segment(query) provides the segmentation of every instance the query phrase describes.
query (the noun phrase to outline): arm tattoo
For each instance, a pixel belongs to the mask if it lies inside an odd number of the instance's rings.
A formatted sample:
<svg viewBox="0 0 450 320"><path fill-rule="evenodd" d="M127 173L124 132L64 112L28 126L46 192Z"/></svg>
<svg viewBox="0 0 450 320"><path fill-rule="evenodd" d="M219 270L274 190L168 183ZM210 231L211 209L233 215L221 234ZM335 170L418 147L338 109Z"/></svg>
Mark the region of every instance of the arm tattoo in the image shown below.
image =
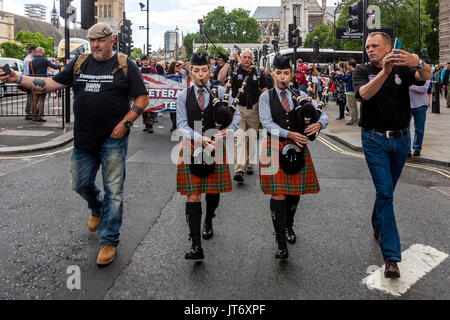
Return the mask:
<svg viewBox="0 0 450 320"><path fill-rule="evenodd" d="M34 79L33 82L32 82L35 88L34 87L34 91L45 91L46 89L46 82L44 80L40 79ZM39 89L36 87L40 87Z"/></svg>
<svg viewBox="0 0 450 320"><path fill-rule="evenodd" d="M138 106L135 105L132 107L132 111L136 112L139 116L140 115L143 113L144 109Z"/></svg>

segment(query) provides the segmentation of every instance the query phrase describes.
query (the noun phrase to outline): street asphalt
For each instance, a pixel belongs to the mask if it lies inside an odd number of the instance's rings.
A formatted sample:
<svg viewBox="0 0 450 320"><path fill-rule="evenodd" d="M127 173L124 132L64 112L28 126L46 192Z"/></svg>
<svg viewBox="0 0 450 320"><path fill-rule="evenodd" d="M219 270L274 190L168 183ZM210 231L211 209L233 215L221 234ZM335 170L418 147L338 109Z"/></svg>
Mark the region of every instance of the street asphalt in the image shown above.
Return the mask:
<svg viewBox="0 0 450 320"><path fill-rule="evenodd" d="M281 261L274 259L276 245L269 213L269 198L260 191L258 175L246 176L245 185L234 185L231 193L221 195L221 200L214 223L214 238L203 243L206 258L201 262L186 261L183 255L190 245L185 217L185 199L176 192L176 167L170 160L170 153L176 142L170 142L168 115L164 115L155 126L155 134L143 133L140 119L137 128L133 128L129 143L123 224L117 258L109 267L97 268L98 235L87 230L89 211L81 197L71 190L69 175L70 150L64 151L70 144L55 150L62 152L42 157L30 158L46 151L22 155L20 159L0 159L0 211L2 215L0 228L0 299L281 299L293 300L312 299L450 299L450 258L445 260L416 283L402 297L394 297L376 290L370 290L362 283L370 267L383 265L380 250L372 235L370 218L375 196L374 188L364 159L334 151L318 140L309 145L322 189L319 194L302 196L296 216L294 228L298 237L297 243L289 246L289 260ZM445 253L450 254L450 180L438 173L406 166L395 192L395 211L403 251L415 244L424 244ZM81 289L69 290L66 285L68 267L74 265L81 269ZM344 146L325 138L341 148L350 151ZM101 176L96 179L101 186Z"/></svg>

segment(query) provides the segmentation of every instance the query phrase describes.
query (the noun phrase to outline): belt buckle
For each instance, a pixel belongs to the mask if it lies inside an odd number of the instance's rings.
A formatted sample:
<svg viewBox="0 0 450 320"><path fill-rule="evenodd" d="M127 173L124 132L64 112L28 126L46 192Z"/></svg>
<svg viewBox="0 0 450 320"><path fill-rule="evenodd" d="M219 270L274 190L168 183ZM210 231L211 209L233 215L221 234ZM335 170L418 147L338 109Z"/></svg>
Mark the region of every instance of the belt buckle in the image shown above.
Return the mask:
<svg viewBox="0 0 450 320"><path fill-rule="evenodd" d="M391 133L395 132L394 131L386 130L385 134L386 136L386 138L390 139L391 137Z"/></svg>

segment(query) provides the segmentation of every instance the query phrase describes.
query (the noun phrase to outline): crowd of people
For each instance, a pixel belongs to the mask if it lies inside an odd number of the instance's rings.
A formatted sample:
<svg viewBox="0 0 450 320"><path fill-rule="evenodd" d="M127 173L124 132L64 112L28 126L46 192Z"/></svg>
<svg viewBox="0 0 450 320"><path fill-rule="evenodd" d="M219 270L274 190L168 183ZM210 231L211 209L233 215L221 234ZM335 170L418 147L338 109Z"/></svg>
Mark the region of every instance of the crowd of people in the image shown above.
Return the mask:
<svg viewBox="0 0 450 320"><path fill-rule="evenodd" d="M186 196L185 213L192 245L184 258L196 260L205 258L200 238L207 240L213 237L212 222L220 201L220 194L231 191L233 187L225 148L220 148L230 132L234 132L235 169L234 180L242 185L246 174L251 175L258 164L256 146L251 140L261 125L266 131L259 163L259 180L262 193L271 196L267 212L271 216L278 248L274 258L287 259L289 255L287 243L294 244L296 240L293 223L301 195L320 192L320 188L308 145L328 123L328 116L318 106L327 96L323 94L325 87L336 92L335 96L340 108L348 103L352 118L348 125L358 124L361 128L361 139L365 157L376 191L376 199L372 211L373 234L379 245L385 264L385 278L400 278L398 263L402 260L400 242L394 214L393 194L410 149L409 124L412 116L420 118L421 111L411 111L411 107L421 107L432 74L430 66L417 56L402 50L392 49L391 40L387 34L380 32L369 33L365 47L371 63L358 67L354 61L324 68L323 77L315 65L298 61L295 69L287 57L277 54L270 69L258 70L252 67L253 57L252 52L233 53L229 58L239 63L233 73L233 80L229 83L232 99L225 99L226 87L219 85L216 97L210 95L212 82L225 83L231 62L210 60L206 54L193 54L189 62L158 63L157 57L142 57L134 63L124 55L113 51L114 41L110 25L99 23L89 29L88 36L92 53L83 54L53 78L32 77L14 72L7 74L0 69L0 80L18 85L21 89L43 94L71 87L74 93L74 146L70 167L72 188L85 200L90 211L88 230L99 233L100 248L97 258L97 265L108 265L115 259L123 216L125 171L130 128L149 104L149 96L142 77L144 73L174 76L190 74L192 84L177 96L175 125L183 137L177 163L176 190ZM217 100L222 104L217 109L229 115L230 106L236 106L228 122L212 136L208 136L208 130L217 128L219 116L216 106ZM215 153L213 163L191 161L198 155L197 151ZM206 194L206 216L201 230L202 194ZM96 173L102 165L103 191L96 184ZM310 108L316 119L308 123L302 111ZM356 99L361 100L361 116L359 120ZM411 93L412 89L418 95L417 100ZM209 81L211 72L215 75L213 81ZM298 90L289 88L290 81Z"/></svg>

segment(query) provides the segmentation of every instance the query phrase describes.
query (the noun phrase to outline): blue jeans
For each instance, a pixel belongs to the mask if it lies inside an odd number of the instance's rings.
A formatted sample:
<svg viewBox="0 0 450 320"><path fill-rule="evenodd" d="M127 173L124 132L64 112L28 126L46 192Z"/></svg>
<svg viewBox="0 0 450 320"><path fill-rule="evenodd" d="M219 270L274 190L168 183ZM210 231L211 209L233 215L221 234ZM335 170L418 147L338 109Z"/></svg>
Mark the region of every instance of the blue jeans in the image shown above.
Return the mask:
<svg viewBox="0 0 450 320"><path fill-rule="evenodd" d="M423 136L424 138L425 122L426 118L427 106L425 105L420 107L411 109L411 116L410 118L414 117L414 132L415 130L414 137L413 146L412 146L414 150L420 151L422 150Z"/></svg>
<svg viewBox="0 0 450 320"><path fill-rule="evenodd" d="M366 160L376 191L376 198L372 214L372 225L374 229L379 230L381 239L380 245L384 260L401 261L401 255L400 240L395 219L393 205L393 196L396 185L407 158L410 146L410 137L409 133L399 138L387 138L372 131L372 132L361 132L362 144Z"/></svg>
<svg viewBox="0 0 450 320"><path fill-rule="evenodd" d="M72 189L78 193L82 198L86 200L92 215L97 217L101 217L98 233L100 236L100 245L117 246L119 242L120 228L122 223L123 209L123 192L125 176L125 167L128 142L128 135L120 139L116 139L109 137L102 145L98 153L93 153L84 151L74 148L71 159L71 169L70 167ZM101 164L104 192L103 194L95 182L96 176Z"/></svg>

